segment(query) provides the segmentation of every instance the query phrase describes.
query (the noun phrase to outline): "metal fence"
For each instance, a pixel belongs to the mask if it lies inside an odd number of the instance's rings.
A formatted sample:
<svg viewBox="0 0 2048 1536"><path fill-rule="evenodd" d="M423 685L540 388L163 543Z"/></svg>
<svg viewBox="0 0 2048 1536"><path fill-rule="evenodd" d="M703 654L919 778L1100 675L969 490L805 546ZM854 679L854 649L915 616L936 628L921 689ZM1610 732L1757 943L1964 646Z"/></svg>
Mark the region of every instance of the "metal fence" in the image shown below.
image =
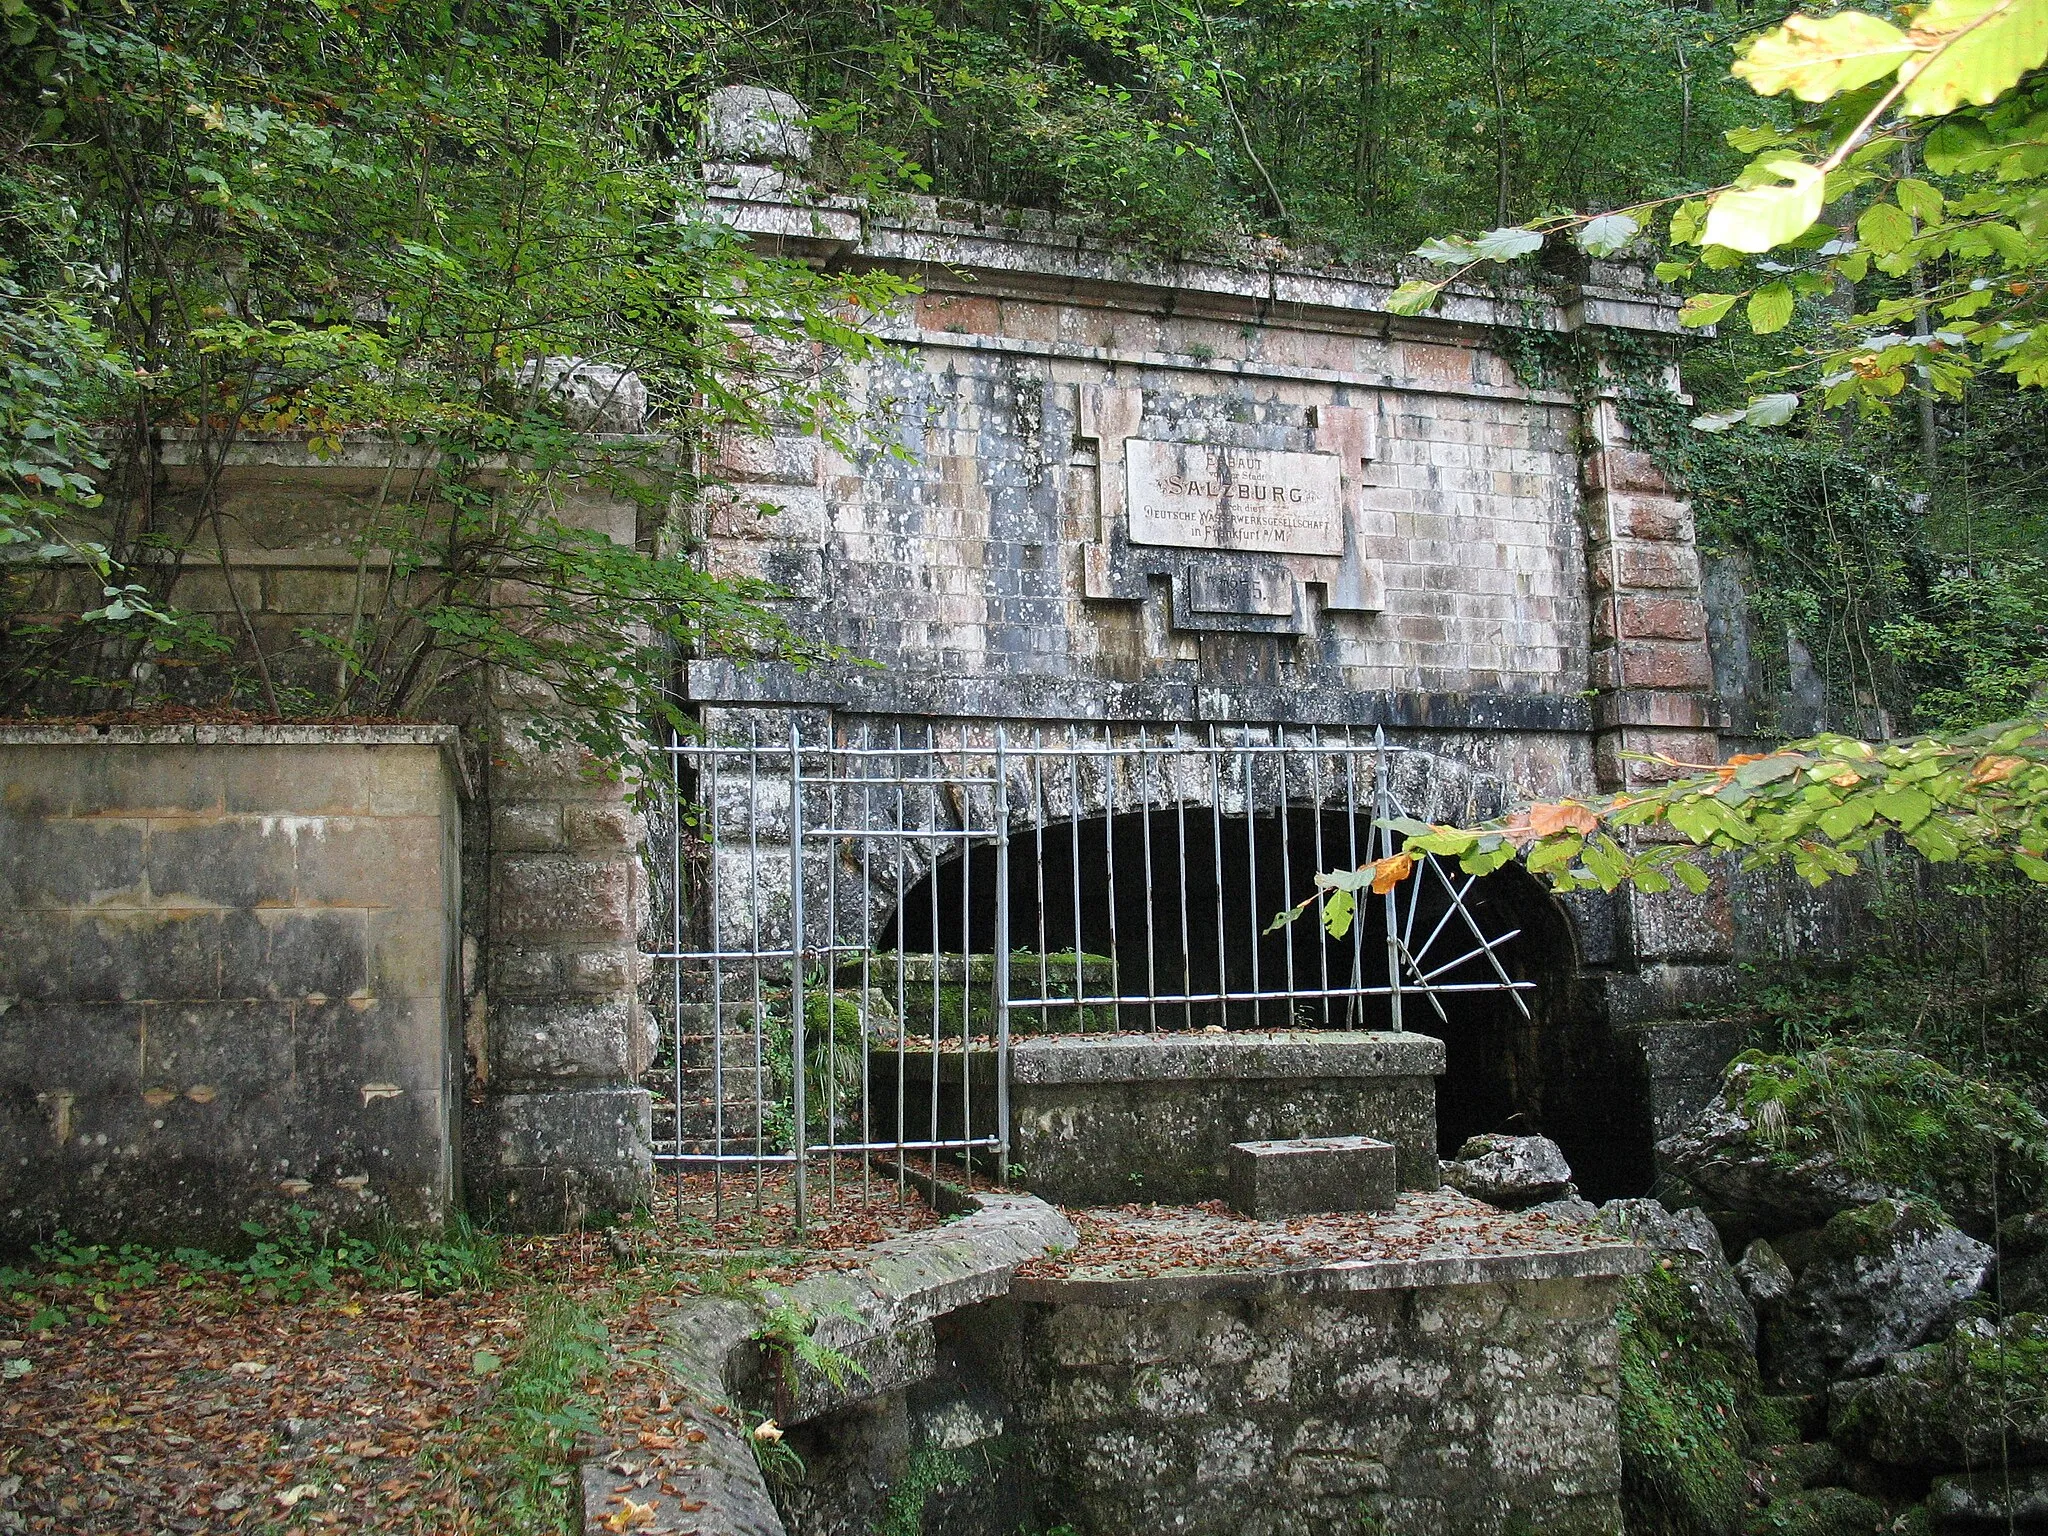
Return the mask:
<svg viewBox="0 0 2048 1536"><path fill-rule="evenodd" d="M1502 952L1519 933L1475 895L1475 881L1429 860L1388 899L1361 897L1353 923L1332 939L1314 875L1393 854L1401 839L1385 822L1404 813L1390 782L1401 747L1254 727L1192 734L864 730L808 741L793 727L786 739L680 740L671 747L678 817L672 843L673 927L664 953L671 991L656 1158L669 1168L710 1170L716 1191L779 1167L794 1180L798 1213L819 1170L832 1196L849 1176L870 1188L879 1158L900 1179L906 1158L953 1156L1000 1178L1008 1163L1010 1058L1017 1039L1066 1032L1298 1027L1403 1028L1418 997L1444 1018L1446 1001L1467 993L1505 994L1526 1016L1529 981L1512 976ZM1307 897L1311 912L1292 926L1274 918Z"/></svg>

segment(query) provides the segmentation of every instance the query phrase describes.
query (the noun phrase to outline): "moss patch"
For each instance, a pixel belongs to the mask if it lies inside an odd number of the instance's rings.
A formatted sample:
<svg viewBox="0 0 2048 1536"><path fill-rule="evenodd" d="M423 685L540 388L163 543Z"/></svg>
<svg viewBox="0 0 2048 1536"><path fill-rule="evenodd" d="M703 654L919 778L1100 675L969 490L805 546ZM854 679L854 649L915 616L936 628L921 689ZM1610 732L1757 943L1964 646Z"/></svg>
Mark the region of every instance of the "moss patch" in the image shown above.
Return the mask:
<svg viewBox="0 0 2048 1536"><path fill-rule="evenodd" d="M1881 1504L1844 1488L1832 1487L1792 1493L1769 1504L1748 1522L1747 1536L1863 1536L1884 1529L1887 1517Z"/></svg>
<svg viewBox="0 0 2048 1536"><path fill-rule="evenodd" d="M1786 1167L1817 1154L1831 1154L1846 1171L1937 1202L1955 1215L1991 1207L1987 1170L1997 1169L2000 1201L2006 1209L2023 1209L2048 1188L2048 1121L2018 1094L1959 1075L1927 1058L1908 1051L1836 1046L1795 1055L1744 1052L1730 1067L1744 1067L1741 1110Z"/></svg>
<svg viewBox="0 0 2048 1536"><path fill-rule="evenodd" d="M1763 1399L1755 1363L1740 1337L1701 1316L1679 1271L1662 1265L1627 1283L1620 1313L1620 1433L1626 1525L1632 1536L1720 1536L1740 1529L1750 1486L1744 1455L1755 1444L1778 1438L1784 1429Z"/></svg>

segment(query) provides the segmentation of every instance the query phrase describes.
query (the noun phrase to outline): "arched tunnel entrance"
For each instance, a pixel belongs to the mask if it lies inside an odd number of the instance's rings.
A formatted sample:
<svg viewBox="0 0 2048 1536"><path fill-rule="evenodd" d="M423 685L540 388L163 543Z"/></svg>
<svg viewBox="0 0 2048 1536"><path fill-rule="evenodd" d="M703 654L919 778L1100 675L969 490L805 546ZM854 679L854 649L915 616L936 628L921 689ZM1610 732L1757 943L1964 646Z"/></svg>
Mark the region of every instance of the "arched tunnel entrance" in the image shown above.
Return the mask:
<svg viewBox="0 0 2048 1536"><path fill-rule="evenodd" d="M1082 956L1092 956L1085 992L1103 992L1105 968L1119 997L1212 999L1126 1004L1115 1012L1120 1029L1389 1028L1393 1002L1351 989L1386 984L1388 902L1405 949L1434 992L1403 991L1402 1025L1444 1039L1448 1068L1438 1084L1439 1147L1447 1154L1477 1133L1545 1134L1559 1141L1589 1199L1644 1193L1651 1181L1650 1136L1638 1095L1625 1091L1607 1027L1586 1004L1571 919L1542 883L1515 864L1477 880L1430 859L1386 898L1361 893L1354 923L1340 938L1325 932L1313 907L1295 923L1274 927L1276 916L1314 892L1317 871L1358 867L1373 851L1372 818L1324 808L1235 816L1192 805L1051 821L1012 832L1006 882L1012 956L1050 956L1046 970L1076 966L1063 992L1055 973L1046 996L1075 996ZM997 924L998 850L976 843L912 884L880 930L877 947L917 954L993 954ZM1534 985L1515 992L1500 989L1502 979Z"/></svg>

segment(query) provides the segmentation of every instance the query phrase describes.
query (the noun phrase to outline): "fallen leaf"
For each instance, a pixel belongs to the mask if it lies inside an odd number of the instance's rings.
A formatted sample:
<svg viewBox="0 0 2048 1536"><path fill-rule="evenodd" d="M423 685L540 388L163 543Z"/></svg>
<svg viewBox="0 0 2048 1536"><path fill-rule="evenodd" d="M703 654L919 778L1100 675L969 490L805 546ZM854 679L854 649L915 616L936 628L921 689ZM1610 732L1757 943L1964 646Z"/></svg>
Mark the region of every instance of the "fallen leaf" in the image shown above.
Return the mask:
<svg viewBox="0 0 2048 1536"><path fill-rule="evenodd" d="M489 1375L500 1369L503 1363L500 1356L488 1350L477 1350L472 1357L471 1368L473 1373L479 1375Z"/></svg>
<svg viewBox="0 0 2048 1536"><path fill-rule="evenodd" d="M294 1508L305 1499L319 1496L323 1491L320 1485L303 1482L275 1495L277 1501L286 1508Z"/></svg>
<svg viewBox="0 0 2048 1536"><path fill-rule="evenodd" d="M622 1508L601 1522L605 1530L616 1532L624 1532L654 1523L657 1505L652 1501L642 1505L622 1496L614 1495L622 1501Z"/></svg>
<svg viewBox="0 0 2048 1536"><path fill-rule="evenodd" d="M653 1449L671 1449L677 1444L677 1437L672 1435L644 1432L638 1434L638 1443L642 1448Z"/></svg>

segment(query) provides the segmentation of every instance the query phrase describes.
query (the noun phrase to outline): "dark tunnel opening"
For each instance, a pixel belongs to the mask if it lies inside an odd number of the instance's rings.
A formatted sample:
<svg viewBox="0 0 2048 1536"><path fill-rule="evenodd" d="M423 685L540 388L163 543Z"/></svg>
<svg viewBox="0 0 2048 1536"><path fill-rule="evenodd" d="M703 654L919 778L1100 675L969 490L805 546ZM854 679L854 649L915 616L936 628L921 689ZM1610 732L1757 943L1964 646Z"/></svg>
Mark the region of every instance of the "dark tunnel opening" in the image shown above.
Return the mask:
<svg viewBox="0 0 2048 1536"><path fill-rule="evenodd" d="M1559 1142L1589 1199L1645 1193L1651 1179L1649 1134L1637 1094L1622 1079L1609 1030L1584 1007L1571 921L1542 884L1515 864L1476 881L1441 863L1420 870L1386 899L1362 893L1353 929L1340 939L1325 934L1313 911L1274 932L1273 917L1311 893L1318 870L1355 867L1371 857L1370 817L1305 808L1247 818L1192 807L1050 822L1012 834L1009 858L1009 939L1012 952L1095 954L1112 958L1117 995L1128 999L1248 992L1283 994L1255 1001L1127 1003L1116 1011L1121 1028L1389 1028L1389 999L1325 994L1387 982L1385 902L1394 900L1397 930L1437 985L1451 987L1498 980L1471 926L1490 938L1514 933L1493 950L1508 978L1536 983L1521 993L1531 1018L1503 991L1438 992L1442 1011L1412 991L1403 998L1403 1025L1444 1040L1448 1066L1438 1085L1438 1140L1446 1155L1478 1133L1545 1134ZM997 848L979 843L912 885L882 930L877 948L926 952L992 954L997 928ZM1048 996L1075 996L1075 977L1053 968ZM1451 887L1459 889L1471 924L1453 907Z"/></svg>

